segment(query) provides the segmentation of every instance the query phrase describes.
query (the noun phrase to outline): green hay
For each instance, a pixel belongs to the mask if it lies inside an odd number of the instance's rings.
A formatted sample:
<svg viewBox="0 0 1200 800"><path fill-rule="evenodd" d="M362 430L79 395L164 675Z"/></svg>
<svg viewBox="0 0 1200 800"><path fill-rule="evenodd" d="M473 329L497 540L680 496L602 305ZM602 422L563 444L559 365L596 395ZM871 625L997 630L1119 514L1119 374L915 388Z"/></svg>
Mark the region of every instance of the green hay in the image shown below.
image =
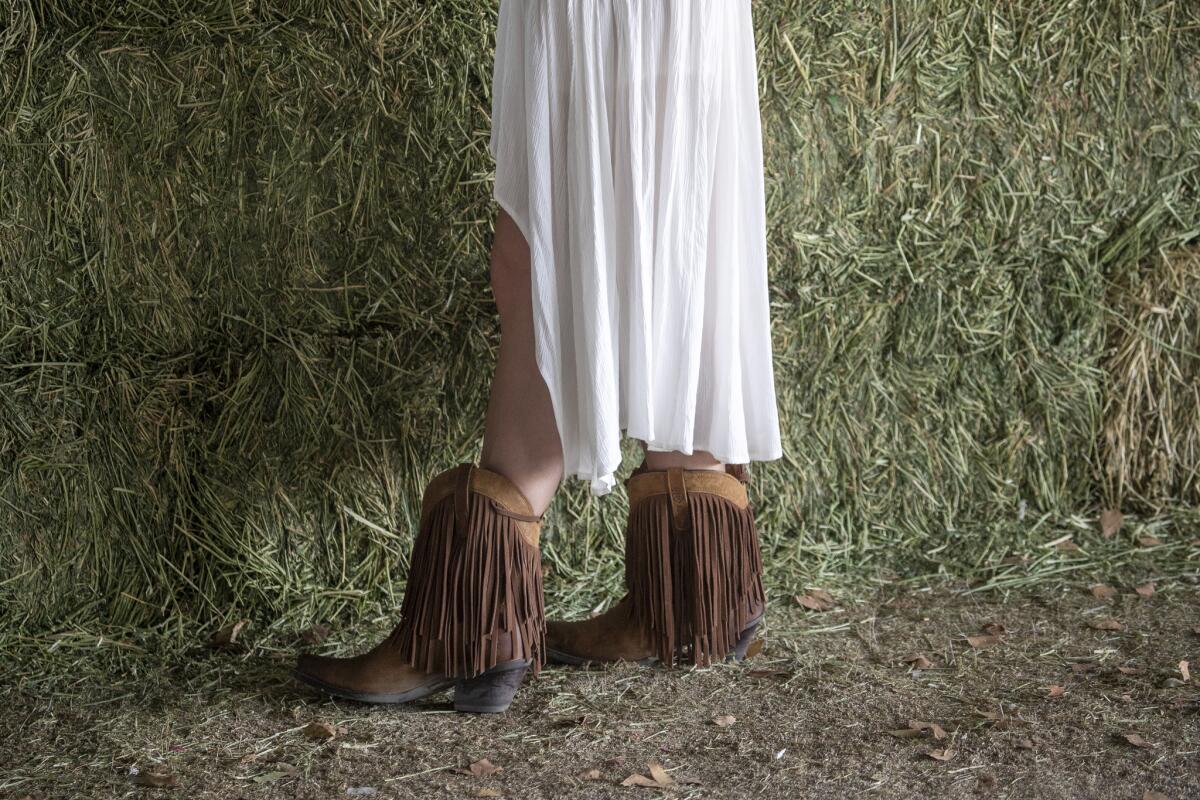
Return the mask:
<svg viewBox="0 0 1200 800"><path fill-rule="evenodd" d="M487 149L494 2L72 2L20 1L0 21L0 599L9 631L88 643L103 626L155 624L184 638L193 626L248 615L280 627L392 609L402 580L421 489L431 474L476 455L498 333L485 273L493 210ZM1113 498L1107 435L1154 398L1124 395L1107 352L1115 284L1165 263L1200 232L1200 9L1193 4L922 1L872 4L772 0L755 4L767 155L773 322L786 458L755 469L754 492L775 592L792 591L806 580L946 573L1007 586L1009 551L1037 556L1017 580L1116 568L1128 562L1134 527L1079 554L1043 546L1067 533L1096 540L1095 515ZM610 597L619 583L623 496L595 500L573 481L552 509L545 543L551 608L576 613ZM1185 455L1164 484L1123 504L1163 537L1164 575L1188 572L1187 524L1195 524L1195 461ZM1174 392L1173 431L1196 417L1196 393ZM1178 292L1200 297L1196 274L1179 274ZM1157 330L1133 325L1129 349Z"/></svg>

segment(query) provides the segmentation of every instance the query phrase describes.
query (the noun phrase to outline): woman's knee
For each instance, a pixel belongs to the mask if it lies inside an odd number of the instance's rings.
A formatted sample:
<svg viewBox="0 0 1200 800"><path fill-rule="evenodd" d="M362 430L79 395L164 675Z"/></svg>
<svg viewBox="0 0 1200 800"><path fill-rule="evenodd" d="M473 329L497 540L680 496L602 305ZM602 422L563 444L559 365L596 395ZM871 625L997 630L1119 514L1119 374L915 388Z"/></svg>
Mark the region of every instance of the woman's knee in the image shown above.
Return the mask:
<svg viewBox="0 0 1200 800"><path fill-rule="evenodd" d="M497 222L495 237L491 251L489 277L495 300L502 315L512 308L519 308L530 303L531 291L531 268L529 248L519 228L508 214L502 211Z"/></svg>

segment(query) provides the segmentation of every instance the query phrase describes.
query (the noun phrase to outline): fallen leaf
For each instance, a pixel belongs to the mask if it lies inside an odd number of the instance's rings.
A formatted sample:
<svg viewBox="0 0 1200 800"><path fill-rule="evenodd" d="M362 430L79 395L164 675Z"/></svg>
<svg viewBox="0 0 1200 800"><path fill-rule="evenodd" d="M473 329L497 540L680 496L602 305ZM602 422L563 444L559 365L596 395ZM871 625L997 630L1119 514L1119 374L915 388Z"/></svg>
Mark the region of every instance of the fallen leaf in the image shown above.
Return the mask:
<svg viewBox="0 0 1200 800"><path fill-rule="evenodd" d="M1189 661L1185 660L1181 660L1178 665L1179 670L1182 676L1182 680L1186 682L1190 681Z"/></svg>
<svg viewBox="0 0 1200 800"><path fill-rule="evenodd" d="M1162 544L1161 540L1156 537L1149 535L1138 537L1139 544L1145 547L1150 547Z"/></svg>
<svg viewBox="0 0 1200 800"><path fill-rule="evenodd" d="M936 723L925 722L914 720L910 720L908 724L910 729L914 729L918 731L922 731L929 730L933 737L938 740L942 740L946 737L946 733L942 727Z"/></svg>
<svg viewBox="0 0 1200 800"><path fill-rule="evenodd" d="M1103 539L1111 539L1120 529L1123 519L1122 513L1116 509L1106 509L1100 515L1099 520Z"/></svg>
<svg viewBox="0 0 1200 800"><path fill-rule="evenodd" d="M713 719L713 724L719 727L728 727L734 725L736 722L736 718L731 715L722 715Z"/></svg>
<svg viewBox="0 0 1200 800"><path fill-rule="evenodd" d="M1090 589L1093 596L1099 599L1105 600L1110 599L1118 594L1118 591L1114 588L1105 584L1095 584Z"/></svg>
<svg viewBox="0 0 1200 800"><path fill-rule="evenodd" d="M951 748L947 748L943 749L936 749L925 751L924 755L932 759L943 762L951 760L954 756L956 751Z"/></svg>
<svg viewBox="0 0 1200 800"><path fill-rule="evenodd" d="M922 736L923 732L921 729L909 727L909 728L890 730L888 734L898 738L916 738Z"/></svg>
<svg viewBox="0 0 1200 800"><path fill-rule="evenodd" d="M820 589L810 589L807 594L797 596L795 599L798 604L805 608L816 611L823 611L828 610L836 605L836 601L827 591Z"/></svg>
<svg viewBox="0 0 1200 800"><path fill-rule="evenodd" d="M327 740L332 739L337 736L341 729L329 723L315 721L307 724L301 731L306 738L314 740Z"/></svg>
<svg viewBox="0 0 1200 800"><path fill-rule="evenodd" d="M972 648L983 648L993 646L1000 642L1000 637L995 635L975 635L966 637L966 640Z"/></svg>
<svg viewBox="0 0 1200 800"><path fill-rule="evenodd" d="M764 640L760 638L751 642L747 649L744 659L750 659L759 655L764 648Z"/></svg>
<svg viewBox="0 0 1200 800"><path fill-rule="evenodd" d="M659 762L650 762L648 766L651 776L661 785L667 786L675 783L674 780Z"/></svg>
<svg viewBox="0 0 1200 800"><path fill-rule="evenodd" d="M477 790L474 796L482 798L486 797L493 798L501 797L502 795L500 791L491 787L484 787Z"/></svg>
<svg viewBox="0 0 1200 800"><path fill-rule="evenodd" d="M249 620L239 620L217 630L209 639L209 646L215 648L224 648L232 646L237 643L238 638L245 627L249 624Z"/></svg>
<svg viewBox="0 0 1200 800"><path fill-rule="evenodd" d="M318 645L322 643L327 639L331 632L328 626L321 624L317 624L303 631L300 638L305 644L312 645Z"/></svg>
<svg viewBox="0 0 1200 800"><path fill-rule="evenodd" d="M503 767L494 765L489 759L484 758L470 764L468 768L459 768L457 771L462 774L466 774L478 777L486 777L503 771Z"/></svg>
<svg viewBox="0 0 1200 800"><path fill-rule="evenodd" d="M1056 548L1063 551L1077 551L1081 549L1077 543L1068 538L1061 541L1056 544Z"/></svg>
<svg viewBox="0 0 1200 800"><path fill-rule="evenodd" d="M1006 633L1006 628L1002 623L994 622L988 622L981 626L981 630L985 635L1000 636Z"/></svg>
<svg viewBox="0 0 1200 800"><path fill-rule="evenodd" d="M889 731L889 734L898 738L914 738L922 736L927 731L936 740L946 739L947 734L940 724L915 720L909 720L907 728Z"/></svg>
<svg viewBox="0 0 1200 800"><path fill-rule="evenodd" d="M148 772L132 771L129 776L129 780L134 784L140 786L163 788L176 788L180 785L178 779L174 774L163 772Z"/></svg>
<svg viewBox="0 0 1200 800"><path fill-rule="evenodd" d="M1093 629L1107 631L1123 631L1124 627L1122 623L1114 619L1108 618L1100 620L1088 620L1088 626Z"/></svg>
<svg viewBox="0 0 1200 800"><path fill-rule="evenodd" d="M1029 750L1033 750L1035 746L1034 742L1029 738L1019 740L1015 745L1019 748Z"/></svg>
<svg viewBox="0 0 1200 800"><path fill-rule="evenodd" d="M652 788L666 788L675 784L675 780L667 773L659 762L651 762L648 766L650 776L636 773L631 775L622 782L622 786L638 786Z"/></svg>
<svg viewBox="0 0 1200 800"><path fill-rule="evenodd" d="M916 654L903 659L904 662L910 664L915 669L929 669L933 667L933 663L923 655L919 654Z"/></svg>
<svg viewBox="0 0 1200 800"><path fill-rule="evenodd" d="M1128 732L1121 735L1126 742L1135 747L1144 748L1151 748L1154 746L1152 743L1148 742L1136 732Z"/></svg>
<svg viewBox="0 0 1200 800"><path fill-rule="evenodd" d="M1060 697L1065 694L1065 688L1060 685L1049 685L1047 696L1053 698Z"/></svg>
<svg viewBox="0 0 1200 800"><path fill-rule="evenodd" d="M750 677L767 678L782 678L791 677L792 673L784 670L776 669L754 669L747 671L746 675Z"/></svg>
<svg viewBox="0 0 1200 800"><path fill-rule="evenodd" d="M599 780L602 776L600 770L596 768L591 768L580 773L579 777L584 780Z"/></svg>
<svg viewBox="0 0 1200 800"><path fill-rule="evenodd" d="M254 776L253 781L258 784L272 783L280 779L294 774L295 770L294 768L291 770L277 770L264 773Z"/></svg>
<svg viewBox="0 0 1200 800"><path fill-rule="evenodd" d="M1118 666L1118 671L1123 674L1128 675L1141 675L1146 671L1142 668L1122 666Z"/></svg>
<svg viewBox="0 0 1200 800"><path fill-rule="evenodd" d="M590 723L590 718L585 715L580 716L557 719L550 723L550 727L555 728L567 728L584 726Z"/></svg>
<svg viewBox="0 0 1200 800"><path fill-rule="evenodd" d="M1150 597L1154 595L1156 590L1155 583L1152 581L1135 588L1134 592L1143 597Z"/></svg>
<svg viewBox="0 0 1200 800"><path fill-rule="evenodd" d="M1151 790L1145 790L1142 800L1169 800L1169 798L1163 793Z"/></svg>

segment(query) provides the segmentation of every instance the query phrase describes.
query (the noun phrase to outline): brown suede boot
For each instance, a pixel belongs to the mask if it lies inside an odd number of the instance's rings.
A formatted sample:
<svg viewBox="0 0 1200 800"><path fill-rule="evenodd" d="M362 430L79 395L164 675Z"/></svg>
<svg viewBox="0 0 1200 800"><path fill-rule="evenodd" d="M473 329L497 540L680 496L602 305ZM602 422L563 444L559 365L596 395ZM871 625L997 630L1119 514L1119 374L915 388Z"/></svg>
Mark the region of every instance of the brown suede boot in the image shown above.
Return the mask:
<svg viewBox="0 0 1200 800"><path fill-rule="evenodd" d="M630 515L626 531L626 596L610 611L582 622L548 622L547 650L550 660L568 664L605 663L619 660L703 665L729 657L743 659L765 611L761 557L753 515L746 492L747 475L743 467L728 466L726 472L674 469L653 472L642 465L625 481L629 494Z"/></svg>
<svg viewBox="0 0 1200 800"><path fill-rule="evenodd" d="M506 710L529 667L536 673L545 659L545 626L539 548L540 521L519 489L501 474L464 463L435 477L426 489L399 623L389 636L365 654L345 659L302 654L293 673L299 680L335 696L371 703L400 703L419 699L453 686L457 711L497 712Z"/></svg>

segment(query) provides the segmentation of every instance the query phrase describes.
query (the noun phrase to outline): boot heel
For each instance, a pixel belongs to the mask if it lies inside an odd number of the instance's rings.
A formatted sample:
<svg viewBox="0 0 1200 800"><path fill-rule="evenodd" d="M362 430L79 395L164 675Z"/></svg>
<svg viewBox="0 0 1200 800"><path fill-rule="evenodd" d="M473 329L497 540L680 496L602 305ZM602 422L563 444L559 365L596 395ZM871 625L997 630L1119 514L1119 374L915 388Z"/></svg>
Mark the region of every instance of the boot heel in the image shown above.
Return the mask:
<svg viewBox="0 0 1200 800"><path fill-rule="evenodd" d="M728 659L733 661L740 662L746 658L746 654L751 643L753 642L755 634L761 623L762 616L752 621L748 627L742 631L738 641Z"/></svg>
<svg viewBox="0 0 1200 800"><path fill-rule="evenodd" d="M508 709L531 663L527 660L518 660L502 663L470 679L460 679L456 681L454 699L455 709L460 712L477 713L502 713Z"/></svg>

